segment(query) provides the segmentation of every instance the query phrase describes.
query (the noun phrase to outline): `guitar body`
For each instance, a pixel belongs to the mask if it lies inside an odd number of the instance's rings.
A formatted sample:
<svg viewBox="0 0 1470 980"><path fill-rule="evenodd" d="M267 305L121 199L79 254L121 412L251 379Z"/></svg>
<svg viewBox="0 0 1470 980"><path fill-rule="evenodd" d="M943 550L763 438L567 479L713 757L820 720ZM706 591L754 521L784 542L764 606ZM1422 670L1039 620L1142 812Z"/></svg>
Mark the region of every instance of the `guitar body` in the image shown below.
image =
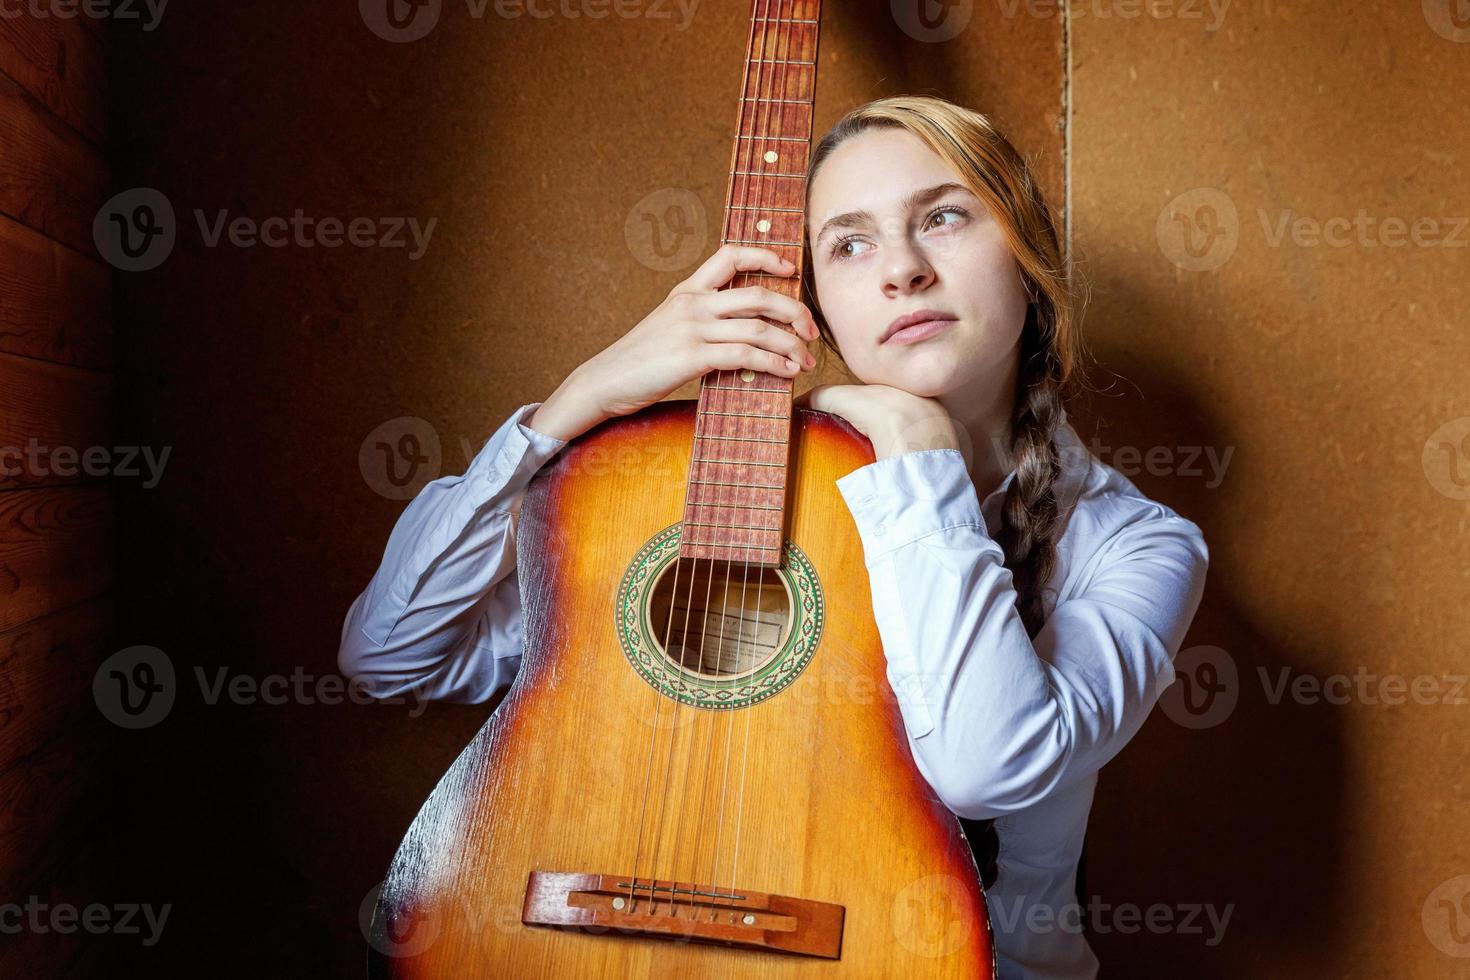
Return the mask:
<svg viewBox="0 0 1470 980"><path fill-rule="evenodd" d="M435 789L407 833L377 900L371 935L371 974L394 978L525 977L991 977L993 938L976 866L957 818L935 798L912 762L873 617L861 541L833 481L873 459L867 441L837 417L798 408L792 420L786 563L771 587L793 603L783 623L762 625L771 641L721 670L700 661L673 661L658 648L656 620L687 609L659 600L655 583L679 571L705 591L723 589L676 555L695 425L695 402L667 402L599 426L570 443L533 481L523 503L516 548L526 636L520 671L503 702ZM760 570L734 566L734 582L752 583Z"/></svg>

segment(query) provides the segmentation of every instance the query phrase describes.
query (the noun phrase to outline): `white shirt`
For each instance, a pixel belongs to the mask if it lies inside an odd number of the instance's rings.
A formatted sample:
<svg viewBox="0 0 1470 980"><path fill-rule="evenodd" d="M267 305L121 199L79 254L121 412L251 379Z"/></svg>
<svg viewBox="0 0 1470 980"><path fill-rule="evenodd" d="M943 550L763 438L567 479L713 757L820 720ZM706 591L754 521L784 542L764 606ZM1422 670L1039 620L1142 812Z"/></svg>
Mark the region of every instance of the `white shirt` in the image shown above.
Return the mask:
<svg viewBox="0 0 1470 980"><path fill-rule="evenodd" d="M955 813L974 819L995 818L1001 846L998 878L987 894L1002 980L1082 980L1096 976L1099 963L1078 927L1075 877L1098 770L1124 748L1174 677L1172 662L1201 599L1209 550L1197 525L1142 495L1124 476L1092 456L1064 417L1057 438L1064 469L1055 489L1063 517L1057 567L1046 594L1047 621L1033 644L1016 609L1012 576L991 533L1000 527L1000 507L1014 472L981 503L958 450L913 451L860 467L835 482L860 532L870 579L874 614L913 758L938 798ZM382 563L345 616L338 665L381 697L400 696L482 703L512 681L522 652L520 597L515 571L514 530L525 488L537 470L566 444L525 426L540 402L519 408L484 445L463 475L436 478L409 503L390 536Z"/></svg>

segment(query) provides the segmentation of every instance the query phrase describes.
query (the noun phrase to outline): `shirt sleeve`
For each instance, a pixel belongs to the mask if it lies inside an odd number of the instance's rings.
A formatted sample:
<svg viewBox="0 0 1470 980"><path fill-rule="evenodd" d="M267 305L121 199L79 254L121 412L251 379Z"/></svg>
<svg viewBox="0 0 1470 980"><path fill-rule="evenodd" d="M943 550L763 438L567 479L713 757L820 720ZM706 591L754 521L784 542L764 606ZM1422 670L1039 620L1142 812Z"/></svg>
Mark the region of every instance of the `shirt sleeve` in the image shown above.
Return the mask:
<svg viewBox="0 0 1470 980"><path fill-rule="evenodd" d="M390 535L379 568L346 613L338 655L338 667L378 699L412 693L416 700L486 701L514 678L522 648L520 595L515 573L514 529L530 478L566 444L525 425L541 402L523 405L490 437L462 475L443 476L425 485L403 511Z"/></svg>
<svg viewBox="0 0 1470 980"><path fill-rule="evenodd" d="M1197 525L1146 499L1139 515L1103 541L1085 571L1085 582L1059 603L1032 643L1015 604L1016 594L1001 546L988 535L974 487L958 450L942 449L905 453L860 468L836 481L863 540L876 621L887 659L887 676L897 699L916 764L942 802L960 816L987 820L1030 807L1064 785L1097 771L1128 743L1174 676L1173 661L1201 599L1209 555Z"/></svg>

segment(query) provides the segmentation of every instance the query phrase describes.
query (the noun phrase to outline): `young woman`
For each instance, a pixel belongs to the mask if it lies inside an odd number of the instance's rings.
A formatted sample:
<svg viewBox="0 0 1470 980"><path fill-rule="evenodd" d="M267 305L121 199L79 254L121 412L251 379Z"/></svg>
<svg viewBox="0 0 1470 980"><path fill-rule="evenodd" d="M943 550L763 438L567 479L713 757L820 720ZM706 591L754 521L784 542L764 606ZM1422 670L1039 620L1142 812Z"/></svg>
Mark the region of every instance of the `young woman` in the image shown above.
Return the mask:
<svg viewBox="0 0 1470 980"><path fill-rule="evenodd" d="M1091 978L1099 966L1083 934L1076 893L1077 867L1098 771L1135 734L1173 674L1172 662L1200 600L1209 556L1200 530L1089 454L1067 421L1063 401L1080 386L1078 323L1053 221L1024 160L983 116L939 99L897 96L853 109L813 150L807 187L808 305L759 287L720 289L742 270L794 276L795 269L764 248L723 246L623 338L575 369L544 402L523 405L490 439L463 474L428 483L398 520L378 571L347 613L339 659L343 672L368 682L377 694L485 702L514 679L523 641L513 539L520 501L531 478L566 442L607 418L643 408L710 370L748 368L794 377L816 364L805 345L820 338L861 384L817 387L804 396L810 406L842 415L871 440L877 460L836 481L864 546L877 625L914 760L938 797L967 823L982 862L1002 977Z"/></svg>

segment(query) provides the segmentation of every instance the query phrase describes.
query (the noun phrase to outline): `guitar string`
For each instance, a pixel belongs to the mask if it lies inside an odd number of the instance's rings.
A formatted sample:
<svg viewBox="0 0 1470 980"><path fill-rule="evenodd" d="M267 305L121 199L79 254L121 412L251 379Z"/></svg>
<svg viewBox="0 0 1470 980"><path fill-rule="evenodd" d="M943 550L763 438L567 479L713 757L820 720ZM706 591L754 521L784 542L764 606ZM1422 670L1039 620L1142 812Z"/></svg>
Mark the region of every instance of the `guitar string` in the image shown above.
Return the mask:
<svg viewBox="0 0 1470 980"><path fill-rule="evenodd" d="M735 715L741 710L733 707L724 712L725 730L724 762L720 782L717 828L711 847L710 872L705 880L709 882L711 891L715 891L716 869L727 809L730 751ZM744 172L747 179L742 186L740 198L741 206L728 217L730 221L736 220L736 215L748 215L753 182L751 176L757 169L752 160L755 155L754 145L746 154L745 165L741 166L740 137L745 129L745 98L750 91L748 70L742 85L734 169ZM760 62L756 75L755 93L757 98L764 89L762 81L766 59L764 49L766 45L769 9L762 6L768 0L756 0L752 14L752 42L749 49L755 56L754 40L755 24L762 24ZM742 547L742 584L735 649L735 674L740 672L740 653L744 635L746 596L750 545ZM710 731L710 747L706 754L705 772L713 769L713 737L717 725L712 723ZM726 561L726 600L731 590L734 558ZM727 616L723 605L720 626L720 647L723 648ZM759 130L759 108L762 103L756 102L756 113L751 125L752 138ZM736 237L742 240L751 238L743 230L748 227L748 218L744 218ZM709 916L712 922L717 914L717 908L713 902ZM701 801L701 822L705 804ZM734 179L733 172L731 176L732 190ZM758 192L754 200L760 201Z"/></svg>
<svg viewBox="0 0 1470 980"><path fill-rule="evenodd" d="M648 764L645 779L644 797L637 839L633 879L629 885L629 911L636 911L638 873L638 860L642 853L644 820L650 796L652 764L656 755L657 740L664 696L655 688L652 693L655 700L655 720L651 734ZM701 475L701 456L699 450L701 435L701 423L705 413L697 410L691 453L690 480L686 487L684 517L688 514L689 496L695 480ZM651 859L652 868L649 878L648 891L651 915L656 904L657 858L657 846L661 837L663 815L667 798L659 801L659 825L654 835L654 854ZM665 633L666 649L673 644L672 621L680 574L685 561L675 555L675 579L670 595L670 607ZM697 407L709 410L719 388L708 388L708 374L701 384L701 397ZM676 697L671 713L670 740L670 759L672 756L673 740L677 732L679 702ZM753 16L747 41L747 51L751 50L755 35L756 21ZM692 561L690 590L692 595L693 582L698 565L697 558ZM742 95L749 76L748 59L742 75ZM715 370L715 386L721 385L722 372ZM733 189L734 172L731 172L729 189ZM736 138L736 155L738 159L740 141ZM737 122L737 133L738 138L740 122ZM757 8L762 0L755 0ZM685 537L681 527L681 541ZM667 794L667 777L664 788Z"/></svg>
<svg viewBox="0 0 1470 980"><path fill-rule="evenodd" d="M703 770L704 780L701 787L700 804L700 813L694 828L694 868L690 876L691 886L689 900L691 918L693 917L697 886L697 872L699 864L698 845L703 829L703 815L707 800L708 778L712 753L707 751ZM733 392L738 386L734 382L740 372L732 370L716 373L717 394L710 401L718 400L719 410L726 411L741 405L729 403L735 400ZM727 217L725 225L727 232L733 222L737 231L735 238L743 240L749 237L741 231L747 219L736 217L747 213L742 209L733 211ZM711 748L720 713L709 714L695 710L695 719L706 717L709 724L710 739L708 744ZM752 50L757 22L764 19L758 17L762 0L757 0L753 12L748 50ZM722 607L727 607L730 573L733 569L733 559L725 558L726 572L725 586L722 592ZM676 843L682 843L683 818L689 807L685 798L681 796L679 830L676 835ZM745 121L745 104L742 100L737 117L737 137L743 132ZM717 653L716 671L718 670L720 653L723 649L725 620L722 615ZM697 757L697 749L692 741L685 773L692 771ZM749 80L749 66L748 61L743 75L741 97L743 101ZM711 586L716 572L717 556L711 553L709 574ZM736 549L729 542L714 547L724 549L728 555ZM707 632L702 628L700 666L703 666L703 645ZM750 190L749 180L742 189L741 199L743 203ZM737 138L734 157L738 160L741 141ZM756 78L758 89L763 68L758 68ZM738 670L739 647L737 642L736 655L736 666ZM675 910L673 904L675 897L671 895L671 915ZM730 186L733 191L734 176L732 172ZM717 417L724 418L736 417L726 414ZM717 498L725 496L724 492L717 492ZM748 553L749 544L740 549ZM678 868L677 861L672 867ZM758 113L760 103L756 103Z"/></svg>
<svg viewBox="0 0 1470 980"><path fill-rule="evenodd" d="M753 724L754 704L744 709L741 713L745 715L742 753L739 801L736 806L736 823L733 835L733 852L732 857L730 894L738 894L738 880L739 858L742 840L741 831L743 824L747 768L750 755L750 734ZM775 30L776 62L784 64L788 59L790 52L789 46L782 43L790 38L792 30L784 25L792 22L780 20L781 9L786 0L777 0L778 21ZM772 104L778 107L775 112L779 134L784 136L784 101L779 101ZM764 53L769 45L770 31L764 33L762 42L763 62L768 60ZM802 257L799 251L794 263L799 271ZM783 93L780 97L784 98L785 74L777 76L782 80ZM792 421L789 417L793 410L788 406L788 431ZM782 548L778 546L777 562L779 566ZM794 9L796 0L791 0ZM773 69L773 76L778 71ZM778 161L782 158L778 155ZM795 383L793 378L791 384Z"/></svg>
<svg viewBox="0 0 1470 980"><path fill-rule="evenodd" d="M648 753L643 794L631 879L629 883L629 913L636 912L639 863L642 853L643 833L652 786L652 769L657 750L657 741L664 698L655 685L650 686L655 709L654 719L650 726L650 743ZM674 570L674 579L665 631L666 645L672 634L672 623L674 606L673 597L677 595L678 584L683 564L677 552L673 560ZM692 485L693 467L697 466L700 414L697 410L690 455L691 461L691 482L686 484L685 509L687 513L689 489ZM649 887L650 913L654 902L653 885L656 877L651 873ZM656 862L656 855L650 860Z"/></svg>

